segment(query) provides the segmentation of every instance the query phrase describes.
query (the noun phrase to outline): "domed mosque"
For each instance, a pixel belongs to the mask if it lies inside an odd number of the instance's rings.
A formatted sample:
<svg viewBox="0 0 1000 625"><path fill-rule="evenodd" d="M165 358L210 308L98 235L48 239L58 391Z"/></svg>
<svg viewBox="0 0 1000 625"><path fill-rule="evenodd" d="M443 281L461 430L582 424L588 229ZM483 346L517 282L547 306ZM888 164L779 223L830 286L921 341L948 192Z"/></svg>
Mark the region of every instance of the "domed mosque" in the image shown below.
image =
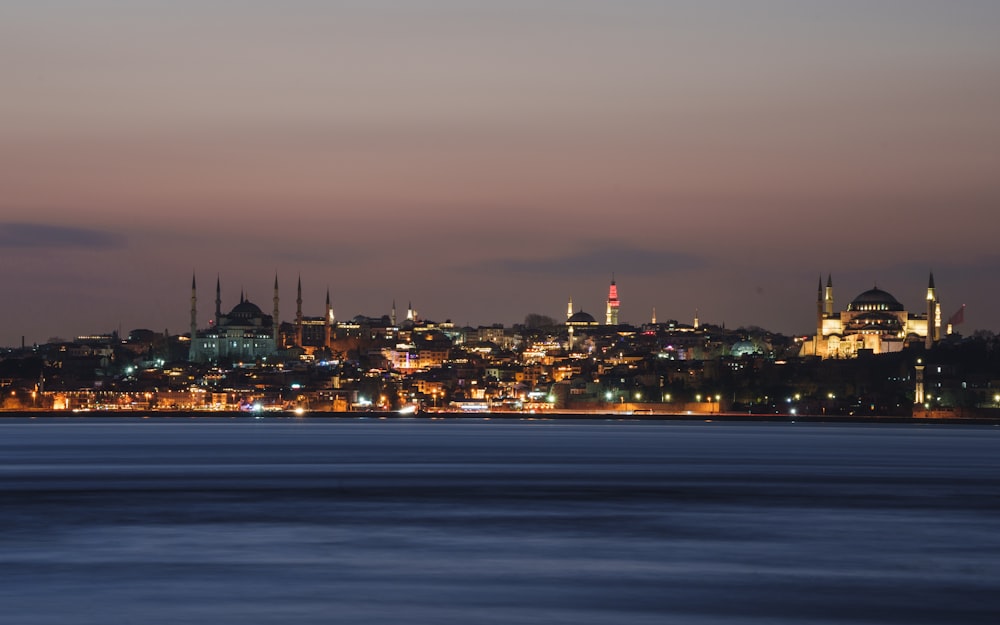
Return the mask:
<svg viewBox="0 0 1000 625"><path fill-rule="evenodd" d="M276 276L274 288L274 315L267 315L241 292L240 301L227 315L223 313L221 307L221 286L217 279L215 315L208 329L197 328L197 296L195 280L192 276L191 317L191 337L189 360L196 362L213 362L227 358L235 360L250 361L270 356L278 352L278 325L275 321L278 317L278 285Z"/></svg>
<svg viewBox="0 0 1000 625"><path fill-rule="evenodd" d="M193 362L217 362L224 359L251 362L277 355L287 348L298 350L297 354L310 353L317 348L331 348L333 317L329 288L326 294L325 314L321 317L307 317L303 316L302 281L298 279L295 320L293 324L285 324L284 330L280 321L278 279L276 274L274 281L273 314L267 314L241 292L239 303L232 308L229 313L223 313L220 279L216 281L215 313L207 328L198 328L197 286L194 274L192 280L189 360Z"/></svg>
<svg viewBox="0 0 1000 625"><path fill-rule="evenodd" d="M801 355L815 355L825 358L853 358L862 353L878 354L896 352L911 344L924 343L928 348L941 338L941 307L935 291L933 274L931 274L926 295L927 311L920 313L911 313L890 293L876 286L857 295L843 312L834 312L832 275L828 277L825 289L820 278L817 296L817 330L814 339L803 344Z"/></svg>

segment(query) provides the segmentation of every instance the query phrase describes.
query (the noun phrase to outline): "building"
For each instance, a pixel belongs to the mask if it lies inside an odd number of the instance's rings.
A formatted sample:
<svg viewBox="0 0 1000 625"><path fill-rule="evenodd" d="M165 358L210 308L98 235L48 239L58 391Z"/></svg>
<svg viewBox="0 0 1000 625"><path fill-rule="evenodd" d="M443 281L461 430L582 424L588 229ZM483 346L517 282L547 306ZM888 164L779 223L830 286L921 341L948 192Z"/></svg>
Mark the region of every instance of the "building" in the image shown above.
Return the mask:
<svg viewBox="0 0 1000 625"><path fill-rule="evenodd" d="M609 288L609 293L606 305L606 325L615 326L619 324L619 312L620 302L618 296L616 283L613 275Z"/></svg>
<svg viewBox="0 0 1000 625"><path fill-rule="evenodd" d="M835 312L832 276L828 276L825 289L821 278L818 286L817 299L816 333L812 341L804 342L801 355L829 358L853 358L862 353L880 354L900 351L910 344L924 344L928 349L941 338L941 322L940 305L931 273L926 294L926 311L919 313L908 312L894 296L876 286L857 295L843 311Z"/></svg>
<svg viewBox="0 0 1000 625"><path fill-rule="evenodd" d="M324 315L319 317L303 316L302 282L300 277L297 285L296 314L291 336L285 334L282 347L290 343L292 347L297 348L306 353L312 353L318 348L330 348L332 337L334 317L331 305L329 288L327 288Z"/></svg>
<svg viewBox="0 0 1000 625"><path fill-rule="evenodd" d="M221 360L244 361L253 361L275 355L279 349L279 314L278 309L279 301L277 276L274 278L273 315L265 314L241 292L239 303L226 314L222 313L221 284L217 278L215 315L208 329L199 329L197 321L197 296L196 279L192 276L189 362L217 362Z"/></svg>

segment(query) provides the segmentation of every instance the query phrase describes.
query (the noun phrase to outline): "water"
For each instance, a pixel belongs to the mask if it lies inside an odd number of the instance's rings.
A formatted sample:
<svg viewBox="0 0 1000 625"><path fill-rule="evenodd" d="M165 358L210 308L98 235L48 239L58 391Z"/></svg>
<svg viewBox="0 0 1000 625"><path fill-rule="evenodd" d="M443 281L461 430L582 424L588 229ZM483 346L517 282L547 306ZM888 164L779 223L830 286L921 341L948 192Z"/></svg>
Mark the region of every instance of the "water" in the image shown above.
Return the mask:
<svg viewBox="0 0 1000 625"><path fill-rule="evenodd" d="M1000 428L973 426L471 421L133 420L0 420L0 612L20 625L139 623L279 624L296 623L518 624L677 623L699 624L1000 623Z"/></svg>

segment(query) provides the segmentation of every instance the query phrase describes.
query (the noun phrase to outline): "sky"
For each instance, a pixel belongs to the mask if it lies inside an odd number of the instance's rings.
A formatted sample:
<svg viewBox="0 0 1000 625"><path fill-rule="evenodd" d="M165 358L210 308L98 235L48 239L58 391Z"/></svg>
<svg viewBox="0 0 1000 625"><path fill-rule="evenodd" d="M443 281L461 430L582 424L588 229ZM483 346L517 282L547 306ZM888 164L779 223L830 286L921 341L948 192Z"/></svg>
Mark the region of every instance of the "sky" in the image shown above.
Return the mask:
<svg viewBox="0 0 1000 625"><path fill-rule="evenodd" d="M273 279L280 279L283 320L294 318L295 282L302 276L304 314L322 316L327 288L338 320L413 306L424 318L472 325L521 322L529 312L563 318L567 300L602 320L610 277L617 279L624 322L672 319L764 327L789 334L813 330L817 279L833 274L837 309L876 284L920 312L930 270L946 316L967 304L962 332L1000 329L1000 44L1000 3L990 0L743 0L267 1L203 0L35 0L0 4L0 270L3 282L0 346L136 328L187 332L192 273L198 277L200 326L214 313L214 280L221 279L225 309L237 304L241 291L269 312Z"/></svg>

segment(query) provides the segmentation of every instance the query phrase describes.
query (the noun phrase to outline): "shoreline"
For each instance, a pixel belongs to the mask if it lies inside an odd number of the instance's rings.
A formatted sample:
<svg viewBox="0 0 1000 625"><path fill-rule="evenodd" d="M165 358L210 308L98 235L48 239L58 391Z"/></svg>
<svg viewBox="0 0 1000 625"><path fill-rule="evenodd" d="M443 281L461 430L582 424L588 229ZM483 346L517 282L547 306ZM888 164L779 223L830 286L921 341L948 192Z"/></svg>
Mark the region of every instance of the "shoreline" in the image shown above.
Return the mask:
<svg viewBox="0 0 1000 625"><path fill-rule="evenodd" d="M125 419L230 419L253 420L396 420L419 421L452 420L483 421L596 421L653 422L795 423L862 424L1000 425L1000 418L950 417L918 417L892 416L753 414L735 413L683 414L631 414L607 412L555 412L533 413L511 412L429 412L405 414L390 411L346 412L307 411L300 414L289 411L173 411L169 410L83 411L19 410L15 411L0 411L0 422L6 419L62 418L68 420L100 419L104 420Z"/></svg>

